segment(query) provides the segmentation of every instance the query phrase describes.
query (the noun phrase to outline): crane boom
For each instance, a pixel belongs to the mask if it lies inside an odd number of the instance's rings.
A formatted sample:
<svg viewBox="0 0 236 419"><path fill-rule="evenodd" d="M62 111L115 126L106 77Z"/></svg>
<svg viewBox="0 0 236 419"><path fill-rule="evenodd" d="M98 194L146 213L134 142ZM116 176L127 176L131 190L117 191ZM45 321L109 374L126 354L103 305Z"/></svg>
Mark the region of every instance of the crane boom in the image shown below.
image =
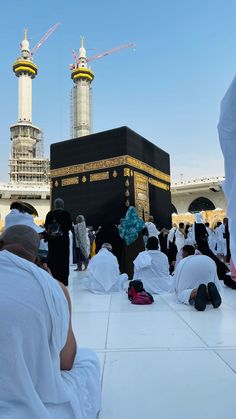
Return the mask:
<svg viewBox="0 0 236 419"><path fill-rule="evenodd" d="M75 61L76 67L78 67L78 62L79 64L78 59L78 58L75 51L73 50L75 49L72 49L72 53Z"/></svg>
<svg viewBox="0 0 236 419"><path fill-rule="evenodd" d="M44 43L57 28L62 23L58 22L48 30L39 41L33 48L31 51L31 55L33 56L37 51Z"/></svg>
<svg viewBox="0 0 236 419"><path fill-rule="evenodd" d="M96 55L92 56L88 58L87 59L88 63L89 62L102 58L104 58L103 57L127 48L135 47L135 44L133 43L130 43L116 47L112 49Z"/></svg>

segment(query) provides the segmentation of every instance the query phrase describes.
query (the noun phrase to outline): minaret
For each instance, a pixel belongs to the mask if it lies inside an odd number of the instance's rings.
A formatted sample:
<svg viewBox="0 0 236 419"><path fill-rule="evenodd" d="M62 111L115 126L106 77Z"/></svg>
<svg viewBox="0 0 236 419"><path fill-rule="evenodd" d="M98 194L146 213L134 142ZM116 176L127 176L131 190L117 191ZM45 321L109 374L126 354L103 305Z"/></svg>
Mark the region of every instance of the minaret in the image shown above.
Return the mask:
<svg viewBox="0 0 236 419"><path fill-rule="evenodd" d="M37 74L37 67L33 62L32 55L29 48L28 34L28 30L24 29L24 38L21 44L21 54L13 65L13 70L18 79L18 123L10 127L12 144L11 151L11 157L9 162L10 168L10 182L33 183L43 183L48 182L49 160L43 158L42 133L38 127L32 124L32 80Z"/></svg>
<svg viewBox="0 0 236 419"><path fill-rule="evenodd" d="M72 131L73 138L77 138L91 134L92 130L92 90L91 83L94 78L94 74L88 67L86 55L86 51L84 47L84 39L85 38L81 37L81 45L79 51L79 56L74 68L71 73L71 77L74 82L73 94L72 101L73 114Z"/></svg>

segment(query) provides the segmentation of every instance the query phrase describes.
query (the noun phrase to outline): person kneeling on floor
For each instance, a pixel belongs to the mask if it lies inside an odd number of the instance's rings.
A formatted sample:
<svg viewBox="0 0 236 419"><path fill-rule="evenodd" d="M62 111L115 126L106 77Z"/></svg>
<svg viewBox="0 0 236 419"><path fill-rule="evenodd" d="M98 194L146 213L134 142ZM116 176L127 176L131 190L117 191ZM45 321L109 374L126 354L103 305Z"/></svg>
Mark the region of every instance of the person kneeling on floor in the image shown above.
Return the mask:
<svg viewBox="0 0 236 419"><path fill-rule="evenodd" d="M221 304L221 299L219 291L220 291L221 287L217 274L216 264L212 259L204 255L200 255L196 256L192 255L186 257L180 261L175 272L174 279L174 288L178 299L181 303L194 305L198 311L204 311L208 302L212 303L214 308L218 308Z"/></svg>
<svg viewBox="0 0 236 419"><path fill-rule="evenodd" d="M100 398L101 394L100 385L99 362L95 353L89 349L78 349L71 325L71 303L67 289L44 270L36 265L38 261L39 236L30 226L18 225L7 228L0 238L0 259L1 273L0 316L1 320L0 335L0 361L1 374L0 387L0 404L1 418L34 419L95 419L100 408Z"/></svg>

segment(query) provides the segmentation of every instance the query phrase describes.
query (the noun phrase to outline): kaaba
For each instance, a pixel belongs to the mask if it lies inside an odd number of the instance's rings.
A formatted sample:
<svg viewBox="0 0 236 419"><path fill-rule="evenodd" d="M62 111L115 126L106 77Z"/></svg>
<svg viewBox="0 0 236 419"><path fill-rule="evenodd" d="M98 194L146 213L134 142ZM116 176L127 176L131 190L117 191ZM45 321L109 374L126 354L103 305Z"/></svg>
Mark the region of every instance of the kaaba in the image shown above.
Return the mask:
<svg viewBox="0 0 236 419"><path fill-rule="evenodd" d="M71 213L73 219L80 214L84 214L87 224L95 227L109 223L118 224L121 218L123 218L129 206L135 206L140 216L146 220L151 213L158 227L171 227L170 163L168 153L167 153L127 127L118 128L52 144L51 149L51 192L52 202L59 197L64 200L66 209Z"/></svg>

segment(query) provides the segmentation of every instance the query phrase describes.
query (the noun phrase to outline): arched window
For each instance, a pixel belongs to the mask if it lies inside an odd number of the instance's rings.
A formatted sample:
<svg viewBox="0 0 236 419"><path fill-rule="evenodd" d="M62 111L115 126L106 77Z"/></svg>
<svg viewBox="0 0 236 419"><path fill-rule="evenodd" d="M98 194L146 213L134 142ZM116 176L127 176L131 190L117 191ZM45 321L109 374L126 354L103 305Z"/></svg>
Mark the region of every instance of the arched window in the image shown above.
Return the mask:
<svg viewBox="0 0 236 419"><path fill-rule="evenodd" d="M214 210L215 209L215 205L207 198L203 197L199 197L193 201L192 202L189 207L188 210L190 213L194 213L202 211Z"/></svg>
<svg viewBox="0 0 236 419"><path fill-rule="evenodd" d="M172 215L174 213L178 214L178 212L175 206L173 205L175 204L171 204L171 209Z"/></svg>

